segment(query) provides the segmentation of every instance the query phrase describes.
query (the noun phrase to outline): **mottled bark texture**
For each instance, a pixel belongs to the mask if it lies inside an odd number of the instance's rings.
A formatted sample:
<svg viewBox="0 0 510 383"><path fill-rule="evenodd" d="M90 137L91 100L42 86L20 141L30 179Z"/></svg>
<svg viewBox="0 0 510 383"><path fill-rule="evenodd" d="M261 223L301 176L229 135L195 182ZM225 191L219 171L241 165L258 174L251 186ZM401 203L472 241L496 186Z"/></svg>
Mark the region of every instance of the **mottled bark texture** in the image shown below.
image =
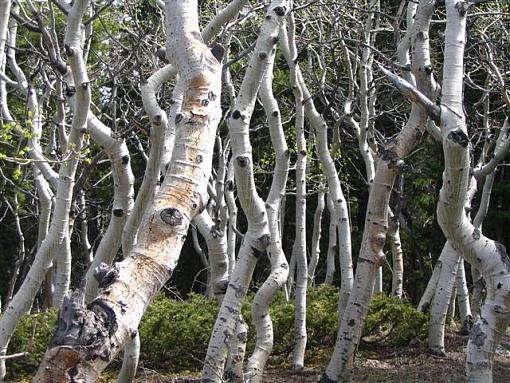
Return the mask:
<svg viewBox="0 0 510 383"><path fill-rule="evenodd" d="M487 284L487 296L471 332L467 352L466 369L469 383L492 383L492 369L494 352L510 321L510 260L503 245L486 237L473 225L465 214L464 203L468 191L470 175L470 145L463 108L463 80L464 72L463 61L466 36L467 3L463 1L447 0L447 24L445 34L445 48L443 78L441 116L441 130L445 160L445 169L443 175L443 184L437 209L438 221L445 235L455 249L482 274Z"/></svg>
<svg viewBox="0 0 510 383"><path fill-rule="evenodd" d="M99 296L85 306L83 291L78 289L68 298L59 316L58 328L33 382L57 383L74 381L93 382L97 380L101 372L130 339L136 336L138 324L151 299L167 280L176 266L180 251L185 238L190 220L204 208L207 199L206 186L211 172L212 150L216 129L221 114L219 102L221 89L220 72L222 49L216 45L214 54L202 41L199 32L196 0L183 1L170 1L166 3L168 28L167 33L167 52L169 60L175 65L185 84L185 92L181 111L176 119L176 142L169 168L151 209L142 221L137 243L124 260L112 268L97 273L101 290Z"/></svg>

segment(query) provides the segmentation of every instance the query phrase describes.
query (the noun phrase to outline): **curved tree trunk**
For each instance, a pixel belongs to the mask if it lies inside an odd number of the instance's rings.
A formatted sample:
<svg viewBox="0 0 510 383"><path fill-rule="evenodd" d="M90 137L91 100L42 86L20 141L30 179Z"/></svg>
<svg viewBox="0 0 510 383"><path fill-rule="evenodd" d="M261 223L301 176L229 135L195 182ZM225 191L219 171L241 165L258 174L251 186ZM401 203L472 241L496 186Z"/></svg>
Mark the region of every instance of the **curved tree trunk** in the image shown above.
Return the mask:
<svg viewBox="0 0 510 383"><path fill-rule="evenodd" d="M266 11L266 17L261 29L246 73L242 83L238 98L228 121L230 132L235 177L239 201L248 221L248 229L244 236L236 265L230 278L229 284L212 332L202 373L202 380L209 382L219 382L223 380L224 369L231 338L235 336L237 324L241 311L241 307L247 291L257 259L270 243L270 235L264 203L257 193L255 185L253 169L252 149L249 139L249 125L260 83L267 67L267 63L274 46L280 25L283 21L287 8L288 3L284 0L273 0Z"/></svg>
<svg viewBox="0 0 510 383"><path fill-rule="evenodd" d="M145 309L154 295L168 279L176 265L189 223L193 216L203 209L207 200L206 187L211 168L213 143L220 114L220 65L222 49L214 48L214 55L203 43L198 32L197 0L167 2L168 30L167 49L170 61L174 62L185 84L186 91L181 111L177 119L176 143L170 167L149 214L143 220L137 244L124 260L113 268L97 274L102 290L99 296L87 306L83 305L83 291L76 291L66 301L66 311L59 316L60 329L55 335L33 382L67 382L71 380L96 381L100 373L129 339L137 335L136 329ZM74 8L83 4L75 2Z"/></svg>
<svg viewBox="0 0 510 383"><path fill-rule="evenodd" d="M445 35L445 51L443 77L441 119L441 130L445 159L445 169L443 175L443 185L437 210L438 221L447 238L472 266L479 270L487 284L487 296L478 319L472 329L468 345L466 366L469 382L492 382L492 367L495 350L510 320L510 260L503 245L484 236L469 220L464 211L464 203L470 176L470 161L469 142L463 108L462 90L464 73L463 62L466 33L466 25L467 3L459 0L447 0L447 23Z"/></svg>
<svg viewBox="0 0 510 383"><path fill-rule="evenodd" d="M289 168L289 151L286 143L281 120L281 116L277 101L274 97L272 86L274 59L274 54L271 54L270 61L263 78L260 89L260 97L268 120L271 139L275 152L275 160L274 175L269 194L266 200L266 210L268 218L268 223L271 237L271 241L267 249L271 265L271 273L255 295L252 306L252 316L256 331L257 337L254 351L248 362L245 375L245 380L250 383L262 383L263 372L265 365L273 347L273 327L269 312L269 306L276 294L286 282L288 274L288 264L282 248L279 224L279 211L281 204L281 199L285 192Z"/></svg>
<svg viewBox="0 0 510 383"><path fill-rule="evenodd" d="M75 107L69 140L72 145L72 150L67 153L69 160L62 165L59 172L55 202L55 208L48 234L38 250L34 261L24 282L6 309L0 321L0 355L5 355L10 338L20 317L29 311L35 297L43 281L48 267L54 256L55 245L59 243L61 239L69 236L69 214L76 170L79 160L79 156L72 152L81 150L83 133L86 129L86 121L90 100L90 93L89 82L82 57L80 28L82 15L88 2L76 1L68 17L68 23L64 40L70 64L73 74L76 93L74 97ZM5 362L2 358L0 362L0 379L5 376Z"/></svg>
<svg viewBox="0 0 510 383"><path fill-rule="evenodd" d="M340 321L338 335L333 355L321 380L323 382L350 382L355 353L358 345L364 320L368 312L368 308L372 295L372 290L378 268L384 261L384 247L388 226L389 202L393 185L405 158L418 142L425 129L428 114L414 101L408 121L399 134L379 152L374 181L370 192L364 231L356 273L354 286L346 309ZM420 3L415 20L412 38L414 48L412 70L417 79L418 88L429 93L431 89L431 71L425 70L430 64L427 33L434 4L432 0L425 0Z"/></svg>

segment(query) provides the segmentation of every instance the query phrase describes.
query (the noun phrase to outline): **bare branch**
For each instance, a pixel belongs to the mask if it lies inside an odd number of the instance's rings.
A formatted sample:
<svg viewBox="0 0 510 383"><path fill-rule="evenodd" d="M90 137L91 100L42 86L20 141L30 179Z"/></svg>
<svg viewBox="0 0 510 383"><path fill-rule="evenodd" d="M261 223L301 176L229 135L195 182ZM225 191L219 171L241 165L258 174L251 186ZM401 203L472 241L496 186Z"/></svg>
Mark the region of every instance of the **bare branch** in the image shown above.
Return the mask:
<svg viewBox="0 0 510 383"><path fill-rule="evenodd" d="M382 65L378 64L379 69L382 71L395 86L407 99L420 105L425 109L429 116L436 124L440 125L440 107L438 106L422 93L408 82L399 76L392 73L383 67Z"/></svg>

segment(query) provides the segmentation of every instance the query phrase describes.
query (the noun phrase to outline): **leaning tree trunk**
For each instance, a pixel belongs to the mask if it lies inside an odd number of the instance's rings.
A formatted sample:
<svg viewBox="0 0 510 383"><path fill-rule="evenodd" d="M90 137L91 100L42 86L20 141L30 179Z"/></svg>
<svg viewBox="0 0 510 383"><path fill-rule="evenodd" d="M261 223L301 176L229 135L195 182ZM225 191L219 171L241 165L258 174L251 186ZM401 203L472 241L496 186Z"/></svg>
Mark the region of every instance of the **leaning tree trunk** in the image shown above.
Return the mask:
<svg viewBox="0 0 510 383"><path fill-rule="evenodd" d="M427 114L421 106L414 101L408 121L402 131L379 152L374 181L370 191L363 237L356 271L355 282L346 309L339 322L339 329L334 352L329 364L321 379L322 382L350 382L355 353L360 340L362 327L366 317L378 268L385 261L384 248L388 225L389 202L393 185L402 165L404 165L403 159L408 155L418 142L425 129ZM412 39L414 45L412 71L417 79L420 88L430 93L431 75L428 42L428 28L434 5L433 0L421 0L414 24ZM406 82L405 89L412 87Z"/></svg>
<svg viewBox="0 0 510 383"><path fill-rule="evenodd" d="M284 0L274 0L268 7L265 20L263 24L246 73L242 83L238 98L228 121L230 132L235 178L239 201L247 218L248 229L244 236L235 267L230 278L228 287L214 326L209 343L202 373L202 380L209 382L218 382L222 381L230 340L235 334L241 311L241 307L247 291L257 259L270 243L270 236L264 203L256 191L253 168L252 149L249 139L249 124L254 108L259 86L267 66L268 60L275 43L278 31L286 13L288 3Z"/></svg>
<svg viewBox="0 0 510 383"><path fill-rule="evenodd" d="M167 2L168 32L167 49L170 61L174 62L185 84L186 91L181 111L177 116L176 142L169 168L150 212L142 222L137 244L124 260L113 268L97 273L102 290L98 297L87 306L83 305L83 291L75 291L66 301L65 309L59 316L59 326L33 382L67 382L74 381L93 382L97 380L101 372L130 338L136 336L138 324L149 302L170 276L176 265L192 217L203 209L207 200L206 185L211 172L212 150L216 129L221 114L220 107L220 63L223 49L215 44L211 52L203 43L198 31L197 0Z"/></svg>
<svg viewBox="0 0 510 383"><path fill-rule="evenodd" d="M445 160L445 167L437 211L439 223L447 238L472 266L479 270L487 283L487 296L478 318L471 331L467 352L466 369L469 383L492 382L492 368L495 350L508 325L510 318L510 260L503 245L484 236L469 220L464 211L464 203L470 176L470 148L463 108L463 79L464 73L463 62L466 33L466 18L468 3L457 0L446 0L447 24L445 34L445 49L443 77L441 117L441 129Z"/></svg>
<svg viewBox="0 0 510 383"><path fill-rule="evenodd" d="M83 133L86 129L86 121L90 100L90 91L89 82L82 57L80 28L82 15L87 5L87 1L76 1L69 15L64 41L71 68L73 73L75 94L74 98L75 108L69 139L70 147L66 155L69 159L65 161L60 170L55 201L55 207L50 228L46 237L39 248L29 272L24 282L6 309L0 321L0 355L5 355L10 338L20 317L29 311L35 297L43 281L48 267L54 255L54 251L61 239L69 236L69 214L76 170L79 160L78 154L81 149ZM2 358L0 362L0 380L5 376L5 362Z"/></svg>
<svg viewBox="0 0 510 383"><path fill-rule="evenodd" d="M274 345L273 327L269 312L269 306L276 294L286 282L288 274L288 264L282 248L278 217L282 197L285 193L285 188L288 176L290 155L285 138L278 103L274 97L272 87L274 58L275 54L271 53L269 64L260 87L260 96L268 121L271 139L275 152L275 158L274 175L269 194L266 200L266 210L271 238L267 251L271 264L271 273L255 295L252 306L252 315L257 337L254 351L247 364L245 380L251 383L258 383L263 381L263 370Z"/></svg>

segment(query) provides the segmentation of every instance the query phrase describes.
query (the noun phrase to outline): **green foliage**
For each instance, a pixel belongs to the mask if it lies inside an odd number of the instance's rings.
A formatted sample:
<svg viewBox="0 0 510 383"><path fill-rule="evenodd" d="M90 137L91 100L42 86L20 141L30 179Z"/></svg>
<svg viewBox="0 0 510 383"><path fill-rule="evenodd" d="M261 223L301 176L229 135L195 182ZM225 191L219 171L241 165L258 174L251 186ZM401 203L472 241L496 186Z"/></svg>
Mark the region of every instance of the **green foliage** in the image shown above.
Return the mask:
<svg viewBox="0 0 510 383"><path fill-rule="evenodd" d="M27 315L22 317L17 324L16 330L9 345L9 353L28 352L27 356L7 361L11 365L8 369L9 373L16 376L29 372L35 371L39 364L42 358L55 329L57 313L54 309L49 311Z"/></svg>
<svg viewBox="0 0 510 383"><path fill-rule="evenodd" d="M139 328L141 339L141 359L145 366L161 369L170 369L175 371L193 368L200 368L201 362L205 356L208 342L218 310L217 303L197 294L190 294L187 301L172 300L160 295L154 300L141 323Z"/></svg>
<svg viewBox="0 0 510 383"><path fill-rule="evenodd" d="M383 341L392 345L404 345L413 339L419 337L425 337L428 321L428 315L418 311L410 304L402 301L395 297L380 294L375 296L371 304L362 334L363 337L370 341L379 342Z"/></svg>
<svg viewBox="0 0 510 383"><path fill-rule="evenodd" d="M160 293L150 306L139 327L141 339L141 363L144 367L162 370L171 370L176 372L186 370L200 370L205 356L208 342L218 311L218 306L215 300L208 300L197 294L190 294L187 301L170 299ZM369 341L382 341L394 345L402 345L414 338L425 336L428 316L416 311L414 307L393 297L377 295L372 302L362 335ZM328 357L336 339L338 292L337 288L329 286L308 289L307 304L308 311L307 320L308 339L307 354L307 363L316 359ZM56 311L51 311L22 317L11 342L10 353L28 351L29 355L11 362L10 371L14 374L28 373L35 371L54 330L56 318ZM294 301L286 301L284 296L280 291L275 298L270 310L273 323L275 344L269 363L273 365L285 364L293 348L294 342L293 326L294 320ZM253 350L256 335L251 320L251 302L254 297L251 293L243 307L243 315L249 326L249 335L247 349L247 356Z"/></svg>

